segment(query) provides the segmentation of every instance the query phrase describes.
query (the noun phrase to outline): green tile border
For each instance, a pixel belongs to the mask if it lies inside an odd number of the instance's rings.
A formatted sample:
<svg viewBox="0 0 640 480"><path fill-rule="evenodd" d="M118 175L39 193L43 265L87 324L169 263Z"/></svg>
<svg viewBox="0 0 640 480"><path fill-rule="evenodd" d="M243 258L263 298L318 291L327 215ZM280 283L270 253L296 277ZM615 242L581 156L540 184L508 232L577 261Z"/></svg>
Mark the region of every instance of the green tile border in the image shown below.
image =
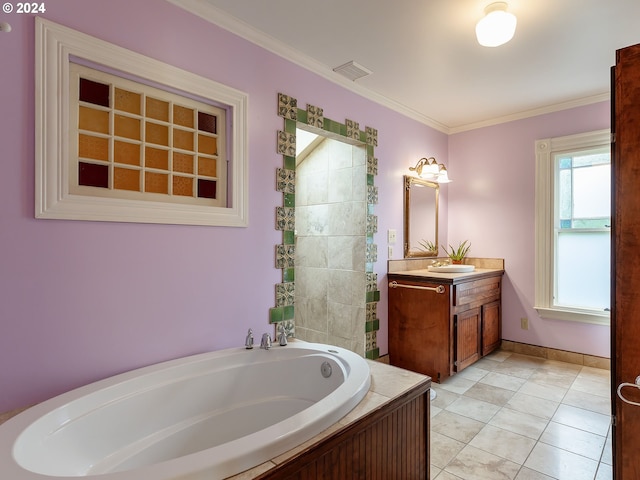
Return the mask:
<svg viewBox="0 0 640 480"><path fill-rule="evenodd" d="M295 134L298 121L306 125L321 126L324 131L353 140L357 140L365 145L367 158L367 174L366 183L368 187L367 200L367 211L372 217L366 236L368 244L373 244L373 234L377 229L377 218L374 214L374 206L378 201L378 193L374 183L378 161L373 151L378 144L378 131L368 126L361 130L358 122L348 119L341 123L324 117L322 108L307 104L307 109L298 108L297 99L278 92L278 115L284 119L283 131L277 132L277 152L283 156L283 168L295 172L296 168L296 157L290 154L295 150ZM294 245L295 235L290 222L284 222L285 213L295 209L295 193L283 193L282 207L277 207L276 229L282 231L282 245ZM269 311L269 323L274 324L287 321L291 327L290 331L295 331L294 316L295 312L294 303L295 294L291 294L290 304L273 307ZM282 268L282 284L295 284L295 267ZM363 338L379 330L379 319L366 322ZM364 291L366 303L379 302L380 291ZM365 351L365 358L376 359L380 356L377 347ZM374 270L375 262L369 261L366 264L366 272L371 274Z"/></svg>

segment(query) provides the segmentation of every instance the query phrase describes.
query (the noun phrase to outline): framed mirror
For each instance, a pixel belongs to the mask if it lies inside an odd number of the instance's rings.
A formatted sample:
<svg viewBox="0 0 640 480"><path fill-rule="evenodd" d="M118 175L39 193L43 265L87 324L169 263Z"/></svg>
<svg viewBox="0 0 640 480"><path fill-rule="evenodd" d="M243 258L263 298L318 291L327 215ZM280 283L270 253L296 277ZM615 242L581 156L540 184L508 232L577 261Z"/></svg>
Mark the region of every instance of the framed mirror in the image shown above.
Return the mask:
<svg viewBox="0 0 640 480"><path fill-rule="evenodd" d="M438 218L439 184L419 178L405 175L404 180L404 258L419 257L434 257L438 255L439 244L438 239Z"/></svg>

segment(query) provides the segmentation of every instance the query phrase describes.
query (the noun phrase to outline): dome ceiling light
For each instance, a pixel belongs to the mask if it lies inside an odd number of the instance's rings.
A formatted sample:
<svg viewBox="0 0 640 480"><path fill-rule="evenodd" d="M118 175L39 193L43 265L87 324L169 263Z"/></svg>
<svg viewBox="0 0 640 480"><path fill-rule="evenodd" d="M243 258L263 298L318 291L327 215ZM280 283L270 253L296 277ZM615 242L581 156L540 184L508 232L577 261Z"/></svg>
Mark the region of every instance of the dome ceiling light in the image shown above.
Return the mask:
<svg viewBox="0 0 640 480"><path fill-rule="evenodd" d="M488 5L485 9L485 15L476 25L476 34L479 45L489 47L496 47L505 44L513 38L516 29L517 19L513 14L507 12L507 2L496 2Z"/></svg>

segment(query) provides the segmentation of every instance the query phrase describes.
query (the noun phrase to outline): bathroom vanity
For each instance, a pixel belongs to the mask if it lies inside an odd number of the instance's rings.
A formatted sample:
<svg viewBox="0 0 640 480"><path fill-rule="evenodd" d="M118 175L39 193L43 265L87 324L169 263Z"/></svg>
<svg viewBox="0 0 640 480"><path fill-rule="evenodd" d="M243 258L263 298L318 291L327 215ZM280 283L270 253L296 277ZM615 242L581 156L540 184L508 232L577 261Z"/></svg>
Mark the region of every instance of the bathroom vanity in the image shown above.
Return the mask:
<svg viewBox="0 0 640 480"><path fill-rule="evenodd" d="M501 288L504 265L503 259L467 259L467 263L475 268L470 272L444 273L429 270L428 266L433 260L416 260L389 261L388 286L389 300L388 304L389 322L389 358L392 365L428 375L436 382L440 382L469 366L501 345Z"/></svg>

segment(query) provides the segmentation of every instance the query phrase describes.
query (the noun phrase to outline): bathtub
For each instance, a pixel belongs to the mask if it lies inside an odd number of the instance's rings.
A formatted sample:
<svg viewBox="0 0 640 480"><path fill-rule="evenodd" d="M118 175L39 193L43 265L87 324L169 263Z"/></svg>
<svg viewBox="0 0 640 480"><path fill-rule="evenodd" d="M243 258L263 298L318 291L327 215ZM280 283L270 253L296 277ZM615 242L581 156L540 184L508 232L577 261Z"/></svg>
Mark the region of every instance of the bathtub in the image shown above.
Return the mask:
<svg viewBox="0 0 640 480"><path fill-rule="evenodd" d="M15 480L36 480L84 477L103 480L217 479L234 475L279 455L316 435L337 421L361 401L370 387L369 366L363 358L345 349L327 345L302 342L292 342L284 347L274 345L271 350L235 348L182 358L131 371L76 389L30 408L0 426L0 478Z"/></svg>

